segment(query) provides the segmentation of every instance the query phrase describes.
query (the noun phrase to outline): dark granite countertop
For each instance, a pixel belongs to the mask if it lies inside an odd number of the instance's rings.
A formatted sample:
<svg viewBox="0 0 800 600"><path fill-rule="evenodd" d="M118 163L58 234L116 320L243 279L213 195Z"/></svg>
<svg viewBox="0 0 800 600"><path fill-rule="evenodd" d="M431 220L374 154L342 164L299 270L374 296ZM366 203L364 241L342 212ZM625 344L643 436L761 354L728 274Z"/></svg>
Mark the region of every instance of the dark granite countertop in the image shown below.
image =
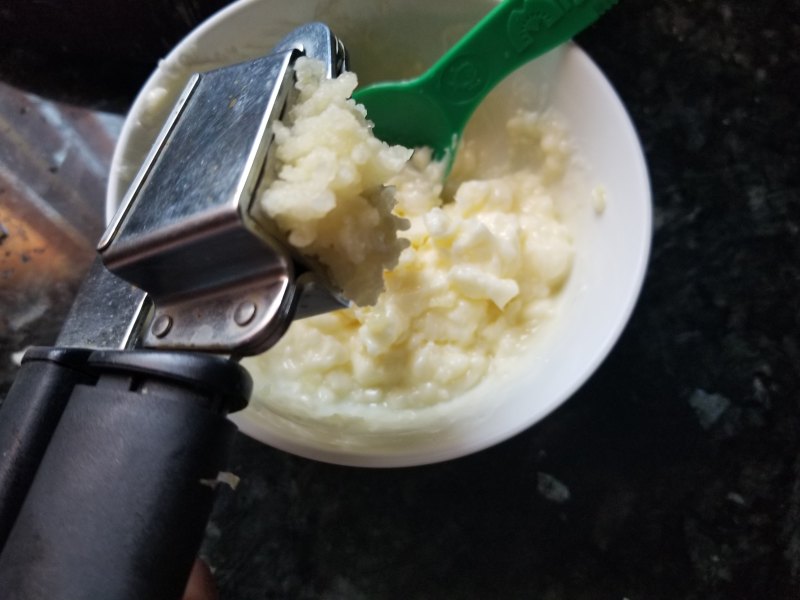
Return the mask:
<svg viewBox="0 0 800 600"><path fill-rule="evenodd" d="M637 125L651 170L655 223L651 265L638 307L615 350L586 385L555 414L515 438L478 454L438 465L394 470L370 470L330 466L291 456L239 436L231 469L243 478L237 491L222 491L202 550L215 571L223 599L432 599L534 598L542 600L785 599L800 597L800 172L800 3L741 0L623 1L579 41L614 83ZM13 331L0 313L2 394L13 374L8 355L21 344L50 342L58 321L38 324L34 316ZM39 168L51 188L77 186L74 170L50 170L45 161ZM114 117L103 117L104 130L84 133L92 139L114 139ZM52 292L57 313L68 305L73 283ZM79 277L88 260L76 244L71 281ZM8 127L0 130L6 167L11 159ZM107 166L109 144L96 147L96 160ZM89 239L99 227L90 223L81 230ZM13 296L0 286L0 302L9 303ZM99 90L88 99L101 106L104 95Z"/></svg>

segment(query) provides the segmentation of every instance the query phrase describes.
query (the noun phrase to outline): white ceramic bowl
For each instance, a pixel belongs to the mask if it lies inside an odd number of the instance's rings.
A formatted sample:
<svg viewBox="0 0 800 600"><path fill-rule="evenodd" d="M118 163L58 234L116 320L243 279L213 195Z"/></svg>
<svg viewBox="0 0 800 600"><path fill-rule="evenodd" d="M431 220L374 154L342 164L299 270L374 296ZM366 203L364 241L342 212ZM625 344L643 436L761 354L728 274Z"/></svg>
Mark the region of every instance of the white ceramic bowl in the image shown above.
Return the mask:
<svg viewBox="0 0 800 600"><path fill-rule="evenodd" d="M272 424L247 411L233 417L244 433L267 444L307 457L339 464L384 467L431 463L465 455L498 443L531 426L559 406L581 386L606 357L629 319L645 275L651 237L651 201L647 169L637 137L626 111L608 81L582 50L570 43L518 71L503 87L530 91L529 105L552 107L565 118L582 163L585 181L604 187L608 204L600 216L585 205L569 212L567 218L575 239L575 265L562 297L559 315L537 338L529 361L524 357L510 376L482 383L470 392L479 407L481 397L492 395L493 405L464 418L443 424L442 428L370 445L349 443L347 439L320 440ZM361 0L295 0L291 1L245 0L230 5L197 28L165 59L140 92L126 120L114 154L107 196L107 218L111 217L189 72L261 55L296 26L311 21L324 21L345 44L361 83L409 76L424 69L496 3L491 0L382 0L368 3Z"/></svg>

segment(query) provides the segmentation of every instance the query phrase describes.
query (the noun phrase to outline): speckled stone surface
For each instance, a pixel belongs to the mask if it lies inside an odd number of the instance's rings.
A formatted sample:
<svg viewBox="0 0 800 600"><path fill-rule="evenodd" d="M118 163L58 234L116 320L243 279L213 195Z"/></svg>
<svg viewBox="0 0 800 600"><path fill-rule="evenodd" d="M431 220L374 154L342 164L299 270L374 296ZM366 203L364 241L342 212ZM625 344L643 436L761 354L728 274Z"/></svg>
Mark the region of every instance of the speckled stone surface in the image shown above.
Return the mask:
<svg viewBox="0 0 800 600"><path fill-rule="evenodd" d="M539 600L784 600L800 596L800 231L800 4L792 1L624 0L579 40L617 88L639 131L651 170L655 225L651 265L640 302L619 344L590 381L565 405L537 426L490 450L444 464L386 471L336 467L286 455L239 436L231 469L243 479L237 491L223 490L202 550L213 568L224 600L303 599L349 600L531 598Z"/></svg>

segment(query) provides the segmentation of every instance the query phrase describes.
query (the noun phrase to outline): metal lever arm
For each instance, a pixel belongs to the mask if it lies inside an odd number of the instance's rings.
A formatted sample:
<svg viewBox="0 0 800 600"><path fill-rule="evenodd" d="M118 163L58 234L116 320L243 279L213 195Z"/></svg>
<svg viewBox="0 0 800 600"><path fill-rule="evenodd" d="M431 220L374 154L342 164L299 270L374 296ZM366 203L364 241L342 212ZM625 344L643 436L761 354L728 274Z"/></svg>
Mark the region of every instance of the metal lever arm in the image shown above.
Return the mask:
<svg viewBox="0 0 800 600"><path fill-rule="evenodd" d="M296 254L283 240L272 221L259 210L257 198L273 179L273 128L294 101L294 61L302 55L323 61L332 77L345 65L339 43L326 26L318 22L294 30L267 56L192 76L98 246L104 265L117 276L147 293L154 305L152 324L141 332L145 347L203 351L223 354L250 355L265 351L281 337L292 318L306 314L312 303L301 300L314 290L325 301L317 311L334 310L346 305L316 266Z"/></svg>

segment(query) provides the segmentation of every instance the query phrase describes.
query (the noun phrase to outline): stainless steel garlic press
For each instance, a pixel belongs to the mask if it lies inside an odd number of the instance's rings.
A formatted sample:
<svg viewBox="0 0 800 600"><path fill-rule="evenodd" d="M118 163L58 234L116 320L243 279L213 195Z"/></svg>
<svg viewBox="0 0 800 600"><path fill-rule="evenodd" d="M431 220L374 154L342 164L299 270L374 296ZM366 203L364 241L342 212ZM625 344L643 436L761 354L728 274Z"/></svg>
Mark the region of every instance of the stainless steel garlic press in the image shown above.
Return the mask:
<svg viewBox="0 0 800 600"><path fill-rule="evenodd" d="M324 24L313 23L293 31L266 57L192 76L98 247L99 255L83 285L54 348L30 348L0 411L0 588L3 598L136 600L180 598L212 507L217 483L224 483L228 452L236 430L226 415L246 406L253 382L236 359L270 348L294 319L338 308L347 303L318 266L297 256L281 240L269 219L259 212L256 199L274 175L272 126L293 103L293 64L303 54L323 61L331 78L348 67L344 48Z"/></svg>

